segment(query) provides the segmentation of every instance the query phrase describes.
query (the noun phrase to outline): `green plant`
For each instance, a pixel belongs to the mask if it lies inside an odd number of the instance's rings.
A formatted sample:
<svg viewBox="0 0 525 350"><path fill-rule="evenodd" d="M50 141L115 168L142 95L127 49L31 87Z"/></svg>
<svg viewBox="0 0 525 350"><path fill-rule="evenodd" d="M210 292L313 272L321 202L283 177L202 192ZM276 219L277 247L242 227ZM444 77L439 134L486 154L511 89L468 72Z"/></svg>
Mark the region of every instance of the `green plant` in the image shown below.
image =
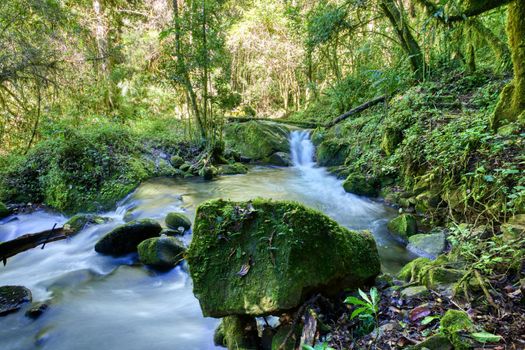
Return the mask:
<svg viewBox="0 0 525 350"><path fill-rule="evenodd" d="M323 343L321 344L317 344L313 347L309 345L303 345L302 349L305 350L335 350L334 348L330 347L329 347L327 343Z"/></svg>
<svg viewBox="0 0 525 350"><path fill-rule="evenodd" d="M362 330L366 333L371 332L374 328L378 328L379 324L378 318L379 310L379 300L380 302L379 294L376 288L374 286L370 291L369 296L364 292L360 289L358 289L358 292L361 298L362 299L352 296L347 297L344 302L352 305L356 306L351 315L351 320L358 316L363 324Z"/></svg>

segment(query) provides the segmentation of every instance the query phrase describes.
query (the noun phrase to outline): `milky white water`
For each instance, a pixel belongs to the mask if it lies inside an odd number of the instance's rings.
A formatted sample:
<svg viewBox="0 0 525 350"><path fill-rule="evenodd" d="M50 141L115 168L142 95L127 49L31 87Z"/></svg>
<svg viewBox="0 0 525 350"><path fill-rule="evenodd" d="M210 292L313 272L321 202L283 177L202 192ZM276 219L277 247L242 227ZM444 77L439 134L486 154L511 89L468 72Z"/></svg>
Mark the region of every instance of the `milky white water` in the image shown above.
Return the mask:
<svg viewBox="0 0 525 350"><path fill-rule="evenodd" d="M213 332L219 320L202 317L199 305L192 293L191 280L183 266L166 273L159 273L139 265L133 255L118 259L99 255L92 249L99 238L113 228L123 223L125 219L148 218L162 220L169 211L181 211L193 219L196 207L205 200L222 197L237 200L247 200L258 196L276 199L296 200L322 211L347 227L355 229L370 229L377 239L384 271L394 272L410 258L409 253L389 235L386 229L386 221L396 212L378 203L344 192L340 181L314 164L314 148L306 131L293 131L290 137L291 154L294 166L289 168L253 167L247 175L224 176L210 182L193 179L186 180L161 178L146 182L121 202L116 210L102 215L112 218L107 224L88 227L72 239L48 244L43 250L38 248L20 254L8 260L7 267L0 267L0 285L24 285L32 290L34 301L47 301L51 307L38 319L32 320L24 316L23 311L0 318L0 350L48 349L59 350L85 349L108 350L120 349L133 350L214 349ZM12 239L22 234L50 229L56 222L59 226L68 219L60 214L39 212L7 218L0 222L0 241ZM186 235L183 240L188 244L192 235Z"/></svg>

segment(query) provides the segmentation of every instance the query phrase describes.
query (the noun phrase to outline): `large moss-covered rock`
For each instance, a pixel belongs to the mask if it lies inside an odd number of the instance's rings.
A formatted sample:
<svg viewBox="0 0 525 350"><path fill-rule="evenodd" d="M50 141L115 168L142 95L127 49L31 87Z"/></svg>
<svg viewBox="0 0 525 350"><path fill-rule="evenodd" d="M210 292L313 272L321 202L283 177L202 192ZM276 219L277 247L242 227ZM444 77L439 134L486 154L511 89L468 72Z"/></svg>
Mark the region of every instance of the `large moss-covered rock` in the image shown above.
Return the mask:
<svg viewBox="0 0 525 350"><path fill-rule="evenodd" d="M440 254L444 251L446 242L445 234L442 232L436 232L438 233L422 234L418 234L408 237L409 243L407 249L417 254L426 256L434 259Z"/></svg>
<svg viewBox="0 0 525 350"><path fill-rule="evenodd" d="M97 224L102 224L108 221L109 219L97 215L91 214L77 214L72 217L64 224L64 228L71 231L71 235L75 235L87 226Z"/></svg>
<svg viewBox="0 0 525 350"><path fill-rule="evenodd" d="M327 139L318 145L316 149L317 161L319 165L328 167L335 166L343 165L349 153L351 145L345 141L341 139Z"/></svg>
<svg viewBox="0 0 525 350"><path fill-rule="evenodd" d="M1 219L10 215L10 212L7 207L4 203L0 202L0 219Z"/></svg>
<svg viewBox="0 0 525 350"><path fill-rule="evenodd" d="M142 241L137 247L139 259L143 264L162 269L168 269L175 266L182 261L185 248L182 242L178 239L174 237L163 236L159 237L155 237Z"/></svg>
<svg viewBox="0 0 525 350"><path fill-rule="evenodd" d="M32 295L30 290L22 286L2 286L0 289L0 317L7 314L18 311L22 306L32 301Z"/></svg>
<svg viewBox="0 0 525 350"><path fill-rule="evenodd" d="M277 152L273 154L268 158L268 163L273 165L280 166L288 166L292 165L292 161L289 154L285 152Z"/></svg>
<svg viewBox="0 0 525 350"><path fill-rule="evenodd" d="M131 253L137 251L137 245L146 239L158 236L162 229L160 225L156 221L149 219L141 219L143 220L132 221L116 228L101 238L95 245L95 249L98 253L115 256L119 256Z"/></svg>
<svg viewBox="0 0 525 350"><path fill-rule="evenodd" d="M402 214L397 217L391 220L387 225L390 232L397 235L401 238L406 241L411 236L417 234L417 224L415 216L411 214Z"/></svg>
<svg viewBox="0 0 525 350"><path fill-rule="evenodd" d="M373 178L369 178L364 175L360 174L350 173L346 179L343 184L343 187L346 192L353 193L359 195L372 197L376 197L378 194L378 182Z"/></svg>
<svg viewBox="0 0 525 350"><path fill-rule="evenodd" d="M197 209L193 240L188 251L187 257L194 286L194 292L200 303L205 316L220 317L237 314L246 314L255 316L273 314L296 307L312 292L336 292L344 288L357 287L377 276L380 270L379 258L375 242L370 233L349 231L321 213L294 202L257 199L252 202L236 202L221 200L214 200L203 203Z"/></svg>
<svg viewBox="0 0 525 350"><path fill-rule="evenodd" d="M261 160L266 158L277 152L289 152L289 143L288 138L289 130L284 126L277 123L254 121L239 123L232 123L225 126L225 141L227 148L234 150L254 160Z"/></svg>
<svg viewBox="0 0 525 350"><path fill-rule="evenodd" d="M165 222L169 229L178 230L179 230L182 226L183 230L187 230L191 228L191 222L188 217L181 213L177 212L170 212L172 213L168 213L165 219Z"/></svg>

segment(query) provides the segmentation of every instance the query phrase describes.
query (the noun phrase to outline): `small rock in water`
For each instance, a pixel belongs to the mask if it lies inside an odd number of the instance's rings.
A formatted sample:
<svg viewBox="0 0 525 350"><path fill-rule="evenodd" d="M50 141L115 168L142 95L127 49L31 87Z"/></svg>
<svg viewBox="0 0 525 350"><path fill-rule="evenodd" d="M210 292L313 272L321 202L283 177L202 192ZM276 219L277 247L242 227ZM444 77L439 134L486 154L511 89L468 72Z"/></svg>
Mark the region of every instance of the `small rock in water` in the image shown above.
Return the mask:
<svg viewBox="0 0 525 350"><path fill-rule="evenodd" d="M122 256L137 251L137 245L146 239L159 236L162 229L160 225L156 221L149 219L143 219L141 220L133 221L116 228L101 238L95 245L95 249L98 253L115 256Z"/></svg>
<svg viewBox="0 0 525 350"><path fill-rule="evenodd" d="M25 315L30 318L35 319L39 318L48 308L48 304L44 303L37 303L32 305L30 309L26 311Z"/></svg>
<svg viewBox="0 0 525 350"><path fill-rule="evenodd" d="M138 252L140 261L146 265L161 269L168 269L175 266L182 261L185 248L180 240L174 237L163 236L147 239L138 245Z"/></svg>
<svg viewBox="0 0 525 350"><path fill-rule="evenodd" d="M18 311L24 304L31 302L32 298L32 295L30 290L22 286L2 286L0 289L0 316L6 315L10 313Z"/></svg>
<svg viewBox="0 0 525 350"><path fill-rule="evenodd" d="M165 219L165 222L168 227L169 228L173 230L179 230L182 226L183 230L187 230L191 228L191 222L187 216L182 213L178 212L170 212L172 213L168 213Z"/></svg>

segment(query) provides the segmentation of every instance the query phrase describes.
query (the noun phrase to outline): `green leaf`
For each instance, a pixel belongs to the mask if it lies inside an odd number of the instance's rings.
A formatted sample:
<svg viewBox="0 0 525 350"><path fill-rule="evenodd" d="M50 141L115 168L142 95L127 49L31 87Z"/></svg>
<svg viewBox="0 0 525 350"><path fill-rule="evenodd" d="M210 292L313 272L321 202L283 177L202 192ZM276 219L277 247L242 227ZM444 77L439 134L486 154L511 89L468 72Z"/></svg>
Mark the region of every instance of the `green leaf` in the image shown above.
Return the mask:
<svg viewBox="0 0 525 350"><path fill-rule="evenodd" d="M484 178L484 180L488 182L494 182L494 177L491 175L486 175L482 177Z"/></svg>
<svg viewBox="0 0 525 350"><path fill-rule="evenodd" d="M369 310L365 307L362 307L355 309L352 313L350 317L352 319L353 319L357 316Z"/></svg>
<svg viewBox="0 0 525 350"><path fill-rule="evenodd" d="M302 348L304 350L315 350L312 346L308 345L303 345Z"/></svg>
<svg viewBox="0 0 525 350"><path fill-rule="evenodd" d="M379 296L377 288L373 287L372 289L371 287L370 294L371 298L374 305L378 304L379 298Z"/></svg>
<svg viewBox="0 0 525 350"><path fill-rule="evenodd" d="M349 304L356 305L361 305L365 306L368 305L368 304L360 299L357 298L353 296L349 296L351 297L347 297L344 302Z"/></svg>
<svg viewBox="0 0 525 350"><path fill-rule="evenodd" d="M370 304L372 304L372 303L367 295L360 289L358 289L358 291L361 297Z"/></svg>
<svg viewBox="0 0 525 350"><path fill-rule="evenodd" d="M482 343L491 342L498 342L501 340L501 336L486 332L475 332L477 333L472 333L471 336L477 341Z"/></svg>
<svg viewBox="0 0 525 350"><path fill-rule="evenodd" d="M421 321L421 325L426 325L430 323L434 320L439 319L439 316L427 316Z"/></svg>

